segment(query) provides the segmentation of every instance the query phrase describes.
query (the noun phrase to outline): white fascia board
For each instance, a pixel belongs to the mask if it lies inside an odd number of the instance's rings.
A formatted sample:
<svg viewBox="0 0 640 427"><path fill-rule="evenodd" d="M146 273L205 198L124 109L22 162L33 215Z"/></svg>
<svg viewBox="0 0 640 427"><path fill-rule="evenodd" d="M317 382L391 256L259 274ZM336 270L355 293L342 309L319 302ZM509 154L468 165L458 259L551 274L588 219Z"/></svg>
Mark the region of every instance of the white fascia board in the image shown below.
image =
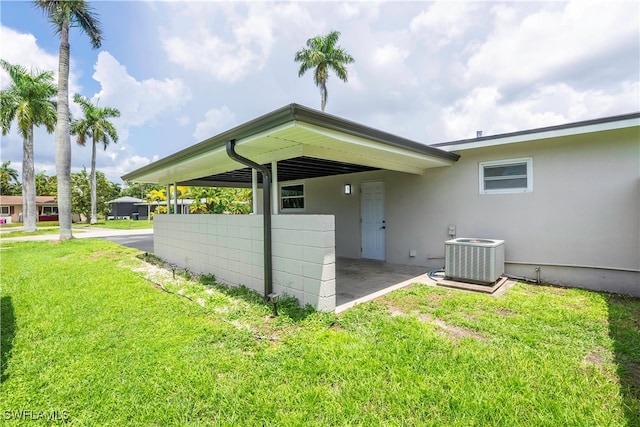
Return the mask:
<svg viewBox="0 0 640 427"><path fill-rule="evenodd" d="M453 164L453 160L440 159L434 156L392 146L376 141L371 141L364 138L357 137L347 134L326 129L298 121L297 126L301 128L330 138L348 143L358 147L367 148L383 152L391 153L422 161L427 160L431 162L437 163L443 166L449 166Z"/></svg>
<svg viewBox="0 0 640 427"><path fill-rule="evenodd" d="M282 131L295 127L296 123L292 121L267 130L250 136L245 138L240 139L236 141L236 149L241 146L255 141L274 136L276 134Z"/></svg>
<svg viewBox="0 0 640 427"><path fill-rule="evenodd" d="M469 142L449 145L439 145L436 147L451 152L456 152L471 149L482 148L501 145L564 137L606 131L621 129L640 126L640 118L631 118L619 121L591 124L582 126L559 129L543 130L536 132L514 135L507 134L503 136L487 137L477 141L470 140Z"/></svg>
<svg viewBox="0 0 640 427"><path fill-rule="evenodd" d="M205 175L209 175L227 172L231 170L240 169L247 167L227 157L226 146L223 145L209 151L182 161L170 167L160 171L154 172L138 179L141 182L158 182L161 184L170 184L174 182L190 181ZM236 150L242 153L242 149L283 130L293 127L294 123L291 122L245 138L236 141ZM282 150L277 154L281 156L289 155ZM212 168L208 166L203 167L203 163L218 166ZM230 167L229 163L239 166L236 168ZM299 148L297 151L302 152Z"/></svg>

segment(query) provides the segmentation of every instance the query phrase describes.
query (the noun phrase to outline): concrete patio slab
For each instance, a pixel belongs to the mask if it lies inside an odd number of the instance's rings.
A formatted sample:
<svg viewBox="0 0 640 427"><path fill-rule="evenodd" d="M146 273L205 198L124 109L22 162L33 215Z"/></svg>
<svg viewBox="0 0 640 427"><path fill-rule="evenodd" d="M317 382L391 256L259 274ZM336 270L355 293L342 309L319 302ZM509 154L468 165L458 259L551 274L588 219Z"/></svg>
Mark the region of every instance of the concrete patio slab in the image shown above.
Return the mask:
<svg viewBox="0 0 640 427"><path fill-rule="evenodd" d="M439 286L464 292L484 293L494 297L502 296L507 290L517 283L518 281L504 277L492 286L486 286L448 280L441 276L429 277L427 268L423 267L394 264L380 261L361 259L336 258L336 313L340 313L358 304L371 301L384 295L415 283L419 283L429 286Z"/></svg>
<svg viewBox="0 0 640 427"><path fill-rule="evenodd" d="M388 293L414 283L422 283L435 286L436 282L429 278L425 267L402 265L372 260L362 259L336 258L336 313L339 313L357 304L369 301Z"/></svg>

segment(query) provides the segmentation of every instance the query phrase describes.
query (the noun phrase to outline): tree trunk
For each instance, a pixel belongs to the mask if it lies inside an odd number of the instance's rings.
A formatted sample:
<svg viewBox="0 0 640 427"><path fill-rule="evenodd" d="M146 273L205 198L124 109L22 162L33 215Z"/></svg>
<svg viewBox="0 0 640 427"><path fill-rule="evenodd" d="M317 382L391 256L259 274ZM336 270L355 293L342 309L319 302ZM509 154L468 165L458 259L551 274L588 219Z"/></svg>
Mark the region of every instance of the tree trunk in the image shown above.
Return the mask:
<svg viewBox="0 0 640 427"><path fill-rule="evenodd" d="M22 184L23 204L23 223L25 232L35 232L36 228L37 214L35 185L34 162L33 135L33 125L31 125L28 131L28 136L23 142L23 155L22 174L23 180Z"/></svg>
<svg viewBox="0 0 640 427"><path fill-rule="evenodd" d="M325 110L327 99L327 94L328 96L327 90L326 83L327 82L324 81L320 82L321 100L321 111L324 112Z"/></svg>
<svg viewBox="0 0 640 427"><path fill-rule="evenodd" d="M69 38L69 17L67 13L61 26L60 39L58 89L57 110L57 121L55 133L55 153L57 180L58 210L60 229L60 240L67 240L73 238L71 226L71 185L70 181L71 153L69 126L69 107L68 86L70 53Z"/></svg>
<svg viewBox="0 0 640 427"><path fill-rule="evenodd" d="M97 224L97 196L96 173L96 140L94 135L93 140L92 148L91 171L90 179L91 203L91 209L90 224Z"/></svg>

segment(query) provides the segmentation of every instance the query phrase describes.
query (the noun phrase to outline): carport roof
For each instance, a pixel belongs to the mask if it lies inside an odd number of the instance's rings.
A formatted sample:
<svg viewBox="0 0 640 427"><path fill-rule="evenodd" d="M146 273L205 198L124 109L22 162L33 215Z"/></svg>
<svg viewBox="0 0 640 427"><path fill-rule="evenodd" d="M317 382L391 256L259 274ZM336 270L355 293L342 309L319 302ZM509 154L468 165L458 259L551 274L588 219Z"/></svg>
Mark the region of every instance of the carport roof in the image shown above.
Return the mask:
<svg viewBox="0 0 640 427"><path fill-rule="evenodd" d="M421 174L428 168L451 165L458 160L459 155L413 141L296 104L291 104L262 116L124 175L123 179L128 181L165 184L176 182L183 185L218 186L237 184L248 185L251 181L251 170L228 157L225 146L228 140L235 139L237 153L259 164L270 165L273 161L278 161L278 175L281 182L307 178L382 169Z"/></svg>

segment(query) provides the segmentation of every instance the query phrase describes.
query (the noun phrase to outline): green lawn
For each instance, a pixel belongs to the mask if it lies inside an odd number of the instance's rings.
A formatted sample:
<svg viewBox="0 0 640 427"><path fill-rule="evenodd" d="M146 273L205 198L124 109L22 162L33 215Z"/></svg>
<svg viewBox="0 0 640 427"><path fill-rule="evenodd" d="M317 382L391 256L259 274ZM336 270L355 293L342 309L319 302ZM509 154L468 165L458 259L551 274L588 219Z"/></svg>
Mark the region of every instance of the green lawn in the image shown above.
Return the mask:
<svg viewBox="0 0 640 427"><path fill-rule="evenodd" d="M92 228L115 229L153 229L153 223L145 220L136 221L138 220L101 220L97 224L77 223L73 223L73 233L83 232L82 229L91 227ZM7 238L29 236L48 234L55 234L59 233L59 222L40 222L36 224L38 228L37 232L11 231L5 231L8 229L22 226L22 223L9 224L3 225L0 229L4 229L6 230L0 234L0 238ZM42 227L53 227L51 228L46 228L42 229Z"/></svg>
<svg viewBox="0 0 640 427"><path fill-rule="evenodd" d="M290 425L437 426L631 426L640 425L640 330L640 300L578 290L518 284L500 298L417 285L398 291L372 303L360 305L339 316L298 309L285 300L278 317L251 292L214 286L211 277L198 282L186 280L184 272L163 272L135 257L139 252L101 240L85 239L60 242L2 244L0 265L2 317L2 383L0 387L0 415L6 423L26 412L65 418L73 425L126 426ZM51 425L45 421L20 421L16 424Z"/></svg>
<svg viewBox="0 0 640 427"><path fill-rule="evenodd" d="M32 236L48 234L56 234L60 232L57 228L53 228L49 229L38 230L34 232L12 231L0 233L0 238L12 238L17 237Z"/></svg>
<svg viewBox="0 0 640 427"><path fill-rule="evenodd" d="M35 232L13 231L6 232L0 233L0 238L11 238L20 237L41 235L54 234L59 234L59 228L46 228L44 229L39 229ZM85 231L79 230L74 230L74 232L81 233Z"/></svg>
<svg viewBox="0 0 640 427"><path fill-rule="evenodd" d="M37 228L44 227L58 227L60 222L56 221L41 221L36 223ZM11 223L7 224L0 224L0 230L3 229L8 229L12 228L23 227L23 223Z"/></svg>
<svg viewBox="0 0 640 427"><path fill-rule="evenodd" d="M86 227L97 228L124 229L148 229L153 228L153 222L146 220L101 220L96 224L76 223L72 226L75 228L82 228Z"/></svg>

